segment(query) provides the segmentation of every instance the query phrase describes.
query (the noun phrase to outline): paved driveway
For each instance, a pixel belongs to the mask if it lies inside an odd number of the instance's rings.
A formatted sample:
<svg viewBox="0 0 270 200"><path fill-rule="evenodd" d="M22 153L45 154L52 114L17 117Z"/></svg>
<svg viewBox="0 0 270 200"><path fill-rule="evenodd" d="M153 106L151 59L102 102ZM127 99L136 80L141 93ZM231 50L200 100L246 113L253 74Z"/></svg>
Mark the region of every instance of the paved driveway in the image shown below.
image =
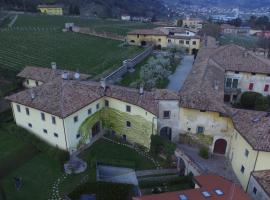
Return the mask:
<svg viewBox="0 0 270 200"><path fill-rule="evenodd" d="M192 68L194 59L194 56L190 55L185 55L180 65L178 65L176 70L174 74L173 74L168 77L170 81L169 86L168 84L167 89L174 91L179 91L182 87L186 79Z"/></svg>
<svg viewBox="0 0 270 200"><path fill-rule="evenodd" d="M233 181L233 182L238 183L240 183L239 182L235 174L232 169L232 168L228 159L223 156L215 155L211 155L213 156L208 159L204 159L198 155L199 150L195 148L191 147L187 145L182 144L178 144L178 148L194 161L205 173L214 173Z"/></svg>

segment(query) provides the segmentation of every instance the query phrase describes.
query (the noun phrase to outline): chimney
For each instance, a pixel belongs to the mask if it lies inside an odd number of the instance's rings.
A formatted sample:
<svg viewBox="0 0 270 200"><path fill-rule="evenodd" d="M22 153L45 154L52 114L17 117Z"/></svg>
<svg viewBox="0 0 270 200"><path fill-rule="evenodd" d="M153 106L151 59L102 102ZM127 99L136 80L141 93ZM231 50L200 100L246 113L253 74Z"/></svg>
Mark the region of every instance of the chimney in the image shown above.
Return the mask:
<svg viewBox="0 0 270 200"><path fill-rule="evenodd" d="M62 79L67 80L68 78L68 74L69 73L65 72L61 75Z"/></svg>
<svg viewBox="0 0 270 200"><path fill-rule="evenodd" d="M54 70L58 69L57 68L56 62L51 62L51 68Z"/></svg>
<svg viewBox="0 0 270 200"><path fill-rule="evenodd" d="M101 82L101 86L105 91L106 87L106 79L102 78L104 79L101 79L100 84Z"/></svg>
<svg viewBox="0 0 270 200"><path fill-rule="evenodd" d="M33 89L30 89L30 95L32 100L34 100L36 96Z"/></svg>
<svg viewBox="0 0 270 200"><path fill-rule="evenodd" d="M214 89L217 90L219 89L218 81L216 80L214 84Z"/></svg>
<svg viewBox="0 0 270 200"><path fill-rule="evenodd" d="M74 75L74 79L76 80L80 80L80 73L76 72Z"/></svg>
<svg viewBox="0 0 270 200"><path fill-rule="evenodd" d="M144 88L142 84L140 85L139 94L142 95L144 94Z"/></svg>

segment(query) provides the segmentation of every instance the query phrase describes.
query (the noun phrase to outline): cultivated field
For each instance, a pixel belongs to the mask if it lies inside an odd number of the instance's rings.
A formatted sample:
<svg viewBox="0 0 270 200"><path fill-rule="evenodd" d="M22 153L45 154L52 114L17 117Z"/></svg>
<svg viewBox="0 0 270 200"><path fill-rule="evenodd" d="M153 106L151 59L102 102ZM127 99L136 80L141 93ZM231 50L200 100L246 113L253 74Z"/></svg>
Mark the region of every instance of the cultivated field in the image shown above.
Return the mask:
<svg viewBox="0 0 270 200"><path fill-rule="evenodd" d="M154 26L153 24L136 22L130 22L111 19L105 20L106 19L88 18L82 18L66 16L54 16L38 15L34 15L26 14L24 15L19 15L19 16L16 22L15 27L54 27L59 29L63 28L65 23L68 22L72 22L79 26L94 28L96 31L103 32L103 31L115 33L122 35L126 35L127 32L133 30L133 29L146 28L153 28Z"/></svg>
<svg viewBox="0 0 270 200"><path fill-rule="evenodd" d="M133 57L143 49L136 47L125 47L118 41L110 40L78 34L61 32L65 22L73 22L81 26L94 28L98 31L104 31L123 34L133 29L151 27L152 25L141 23L125 22L117 20L85 19L76 17L60 16L50 16L26 14L19 16L11 29L6 26L0 32L1 45L0 46L0 69L1 73L11 73L15 74L27 65L31 65L45 67L49 67L51 62L55 61L61 68L73 70L78 70L84 73L88 73L94 76L109 72L121 65L122 60Z"/></svg>

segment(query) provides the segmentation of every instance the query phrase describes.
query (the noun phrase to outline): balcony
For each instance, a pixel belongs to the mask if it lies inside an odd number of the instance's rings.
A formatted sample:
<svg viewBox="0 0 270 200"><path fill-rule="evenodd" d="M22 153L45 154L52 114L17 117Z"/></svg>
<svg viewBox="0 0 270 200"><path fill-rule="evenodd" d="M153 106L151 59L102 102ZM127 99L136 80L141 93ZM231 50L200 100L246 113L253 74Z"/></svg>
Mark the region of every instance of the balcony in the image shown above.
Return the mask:
<svg viewBox="0 0 270 200"><path fill-rule="evenodd" d="M225 87L224 90L225 94L240 94L241 92L241 88L237 88Z"/></svg>

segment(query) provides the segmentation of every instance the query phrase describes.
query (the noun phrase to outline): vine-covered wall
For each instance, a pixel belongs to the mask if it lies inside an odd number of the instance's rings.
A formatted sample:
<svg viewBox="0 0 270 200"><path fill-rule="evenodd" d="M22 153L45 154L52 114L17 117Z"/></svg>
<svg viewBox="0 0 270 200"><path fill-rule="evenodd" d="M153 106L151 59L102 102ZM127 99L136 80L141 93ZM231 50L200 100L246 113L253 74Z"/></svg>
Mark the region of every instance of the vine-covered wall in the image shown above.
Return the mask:
<svg viewBox="0 0 270 200"><path fill-rule="evenodd" d="M85 120L80 127L81 139L79 145L87 143L91 137L92 133L91 132L92 127L96 122L101 121L102 126L103 130L111 130L115 131L119 135L126 135L129 141L138 143L149 148L152 134L156 133L156 127L153 127L152 122L139 115L131 115L125 112L122 112L116 109L110 108L104 108L97 112ZM131 123L131 127L127 127L126 124L127 120Z"/></svg>

